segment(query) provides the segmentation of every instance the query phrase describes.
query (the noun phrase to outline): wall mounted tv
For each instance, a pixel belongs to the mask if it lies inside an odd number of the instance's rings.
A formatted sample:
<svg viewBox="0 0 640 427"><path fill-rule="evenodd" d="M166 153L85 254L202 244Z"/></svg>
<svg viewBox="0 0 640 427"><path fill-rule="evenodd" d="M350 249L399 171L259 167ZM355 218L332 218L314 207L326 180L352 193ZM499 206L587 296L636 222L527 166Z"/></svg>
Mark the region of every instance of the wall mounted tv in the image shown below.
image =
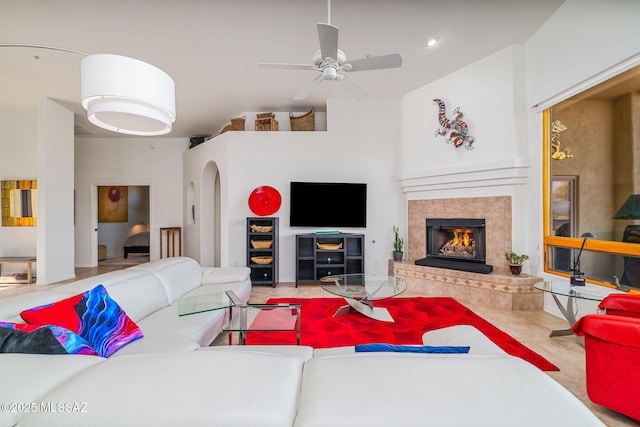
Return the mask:
<svg viewBox="0 0 640 427"><path fill-rule="evenodd" d="M358 183L297 182L296 182L291 182L290 189L290 227L366 227L367 184Z"/></svg>

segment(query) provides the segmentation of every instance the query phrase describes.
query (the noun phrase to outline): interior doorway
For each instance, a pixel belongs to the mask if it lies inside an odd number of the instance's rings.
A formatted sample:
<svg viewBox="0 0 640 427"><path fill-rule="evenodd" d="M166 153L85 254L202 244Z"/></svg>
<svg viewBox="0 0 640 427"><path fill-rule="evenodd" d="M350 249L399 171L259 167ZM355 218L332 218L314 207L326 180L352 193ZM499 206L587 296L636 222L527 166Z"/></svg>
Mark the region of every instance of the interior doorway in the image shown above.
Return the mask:
<svg viewBox="0 0 640 427"><path fill-rule="evenodd" d="M221 266L221 195L221 187L219 170L215 162L209 162L205 167L203 173L200 197L202 209L200 252L201 256L200 263L204 266L212 266L217 267Z"/></svg>
<svg viewBox="0 0 640 427"><path fill-rule="evenodd" d="M96 197L96 215L97 265L133 265L149 261L151 248L150 229L150 209L149 186L139 185L103 185L97 186Z"/></svg>

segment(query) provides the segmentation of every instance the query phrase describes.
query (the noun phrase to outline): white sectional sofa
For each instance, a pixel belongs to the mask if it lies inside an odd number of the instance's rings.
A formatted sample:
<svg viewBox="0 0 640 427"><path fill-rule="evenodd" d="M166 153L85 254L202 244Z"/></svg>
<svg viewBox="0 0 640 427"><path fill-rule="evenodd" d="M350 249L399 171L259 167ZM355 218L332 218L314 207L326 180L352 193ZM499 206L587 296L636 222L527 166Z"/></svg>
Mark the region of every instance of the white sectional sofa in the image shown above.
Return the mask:
<svg viewBox="0 0 640 427"><path fill-rule="evenodd" d="M188 351L211 344L221 331L228 317L227 310L218 310L179 317L177 310L177 300L185 296L229 290L233 290L240 299L247 302L251 291L250 272L248 268L227 268L201 267L195 260L185 257L176 257L163 259L77 281L47 290L23 295L9 299L0 300L0 321L21 322L20 312L32 307L57 301L84 292L100 284L104 285L110 295L124 311L142 330L145 337L130 344L113 354L115 356L152 352L157 350L168 351L176 350Z"/></svg>
<svg viewBox="0 0 640 427"><path fill-rule="evenodd" d="M509 356L489 345L483 347L482 338L467 331L448 331L425 335L425 343L447 345L452 335L477 347L479 351L463 354L355 353L352 348L318 351L302 346L208 346L226 322L227 310L178 317L175 301L185 294L232 289L246 302L251 288L245 269L204 269L189 258L170 258L76 282L50 290L0 301L0 320L20 321L19 313L24 309L65 298L103 283L110 295L141 328L145 335L106 358L86 355L0 354L0 426L294 426L298 427L331 426L456 426L460 425L489 426L604 426L576 397L543 372L520 359Z"/></svg>

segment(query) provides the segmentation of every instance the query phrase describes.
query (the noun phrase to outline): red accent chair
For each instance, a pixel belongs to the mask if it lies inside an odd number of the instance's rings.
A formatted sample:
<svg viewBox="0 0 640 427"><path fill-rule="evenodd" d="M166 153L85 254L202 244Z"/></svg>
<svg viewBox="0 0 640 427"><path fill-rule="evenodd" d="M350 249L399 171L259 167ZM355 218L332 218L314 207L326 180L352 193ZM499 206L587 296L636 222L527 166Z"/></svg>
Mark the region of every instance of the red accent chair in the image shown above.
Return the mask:
<svg viewBox="0 0 640 427"><path fill-rule="evenodd" d="M636 317L640 318L640 294L610 294L601 301L598 307L599 309L604 311L608 315L617 315L629 317Z"/></svg>
<svg viewBox="0 0 640 427"><path fill-rule="evenodd" d="M640 405L637 400L640 393L640 372L638 365L640 358L640 300L638 295L620 295L605 298L600 308L606 310L606 314L592 314L582 317L572 328L577 335L585 335L586 377L588 397L595 403L626 415L640 423ZM623 313L632 313L628 317ZM635 310L637 304L639 310Z"/></svg>

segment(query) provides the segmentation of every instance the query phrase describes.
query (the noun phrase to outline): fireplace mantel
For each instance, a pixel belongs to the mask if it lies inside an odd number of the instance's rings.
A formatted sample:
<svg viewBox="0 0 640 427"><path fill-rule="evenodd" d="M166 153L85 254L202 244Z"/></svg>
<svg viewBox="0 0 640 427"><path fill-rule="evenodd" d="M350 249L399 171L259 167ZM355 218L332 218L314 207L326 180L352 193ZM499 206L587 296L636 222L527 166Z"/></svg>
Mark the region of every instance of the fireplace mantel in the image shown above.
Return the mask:
<svg viewBox="0 0 640 427"><path fill-rule="evenodd" d="M508 188L526 185L529 173L530 163L528 159L520 159L516 160L497 160L480 164L448 165L439 169L432 168L427 171L415 171L406 173L400 180L401 189L408 197L412 193L437 192L476 189L484 189L488 187L497 187Z"/></svg>

